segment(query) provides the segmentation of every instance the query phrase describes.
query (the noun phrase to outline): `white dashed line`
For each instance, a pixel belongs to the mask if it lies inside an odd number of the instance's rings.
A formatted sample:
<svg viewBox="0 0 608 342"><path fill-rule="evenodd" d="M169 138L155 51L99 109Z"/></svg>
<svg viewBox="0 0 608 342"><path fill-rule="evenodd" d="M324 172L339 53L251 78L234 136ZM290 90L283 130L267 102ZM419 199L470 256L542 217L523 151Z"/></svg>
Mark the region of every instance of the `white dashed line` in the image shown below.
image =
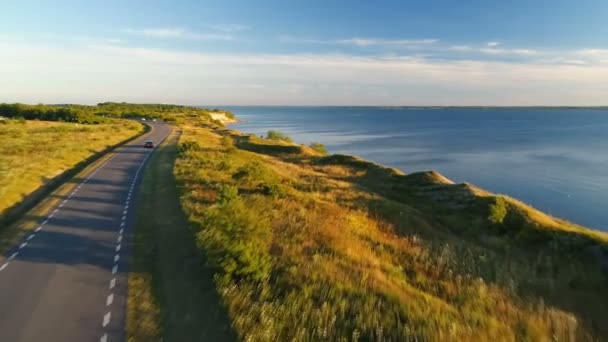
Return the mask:
<svg viewBox="0 0 608 342"><path fill-rule="evenodd" d="M114 296L115 295L111 294L109 295L108 296L106 302L106 306L108 306L112 304L113 302Z"/></svg>
<svg viewBox="0 0 608 342"><path fill-rule="evenodd" d="M121 248L121 244L118 244L116 247L116 252L119 252Z"/></svg>
<svg viewBox="0 0 608 342"><path fill-rule="evenodd" d="M29 241L30 240L35 237L35 234L30 234L32 235L28 236L27 240Z"/></svg>
<svg viewBox="0 0 608 342"><path fill-rule="evenodd" d="M119 235L117 239L117 242L120 243L122 242L122 235Z"/></svg>
<svg viewBox="0 0 608 342"><path fill-rule="evenodd" d="M51 213L55 214L60 210L56 209Z"/></svg>
<svg viewBox="0 0 608 342"><path fill-rule="evenodd" d="M121 220L124 221L126 220L127 216L125 215L124 214Z"/></svg>
<svg viewBox="0 0 608 342"><path fill-rule="evenodd" d="M128 210L124 210L123 213L123 215L126 215L128 212Z"/></svg>
<svg viewBox="0 0 608 342"><path fill-rule="evenodd" d="M112 269L112 274L116 274L117 272L118 267L116 264Z"/></svg>
<svg viewBox="0 0 608 342"><path fill-rule="evenodd" d="M27 246L27 244L29 243L25 242L21 244L19 248L20 249L21 249Z"/></svg>
<svg viewBox="0 0 608 342"><path fill-rule="evenodd" d="M13 253L8 259L9 260L11 260L15 258L19 253L17 252Z"/></svg>
<svg viewBox="0 0 608 342"><path fill-rule="evenodd" d="M52 214L47 217L50 219L54 217L54 214Z"/></svg>
<svg viewBox="0 0 608 342"><path fill-rule="evenodd" d="M127 203L124 208L126 212L128 210L129 206Z"/></svg>
<svg viewBox="0 0 608 342"><path fill-rule="evenodd" d="M8 262L6 263L1 266L0 267L0 271L4 270L8 265L9 263Z"/></svg>
<svg viewBox="0 0 608 342"><path fill-rule="evenodd" d="M125 226L125 222L121 222L120 227L124 227Z"/></svg>
<svg viewBox="0 0 608 342"><path fill-rule="evenodd" d="M107 334L105 334L100 338L100 342L107 342Z"/></svg>
<svg viewBox="0 0 608 342"><path fill-rule="evenodd" d="M39 232L42 228L42 226L39 226L35 231L35 232Z"/></svg>
<svg viewBox="0 0 608 342"><path fill-rule="evenodd" d="M117 254L114 256L114 262L118 262L120 258L120 256L121 255Z"/></svg>
<svg viewBox="0 0 608 342"><path fill-rule="evenodd" d="M121 236L124 232L124 228L122 228L119 230L119 233Z"/></svg>
<svg viewBox="0 0 608 342"><path fill-rule="evenodd" d="M49 220L48 219L44 221L40 224L43 225L47 224Z"/></svg>
<svg viewBox="0 0 608 342"><path fill-rule="evenodd" d="M104 316L102 326L105 327L109 324L111 316L111 312L107 312Z"/></svg>
<svg viewBox="0 0 608 342"><path fill-rule="evenodd" d="M113 289L115 286L116 282L116 278L113 278L110 282L109 289Z"/></svg>

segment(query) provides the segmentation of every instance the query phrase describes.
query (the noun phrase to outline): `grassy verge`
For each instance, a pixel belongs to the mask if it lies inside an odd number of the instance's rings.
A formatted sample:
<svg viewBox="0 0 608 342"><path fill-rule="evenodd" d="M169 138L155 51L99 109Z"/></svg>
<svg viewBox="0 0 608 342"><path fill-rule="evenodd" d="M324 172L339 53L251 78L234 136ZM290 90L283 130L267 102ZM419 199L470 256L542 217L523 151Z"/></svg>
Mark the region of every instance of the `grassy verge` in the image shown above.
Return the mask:
<svg viewBox="0 0 608 342"><path fill-rule="evenodd" d="M132 122L116 122L112 124L91 126L65 123L32 121L22 122L5 121L0 127L0 192L5 196L0 199L1 212L0 219L0 253L11 247L29 230L33 229L37 224L75 185L66 181L74 177L85 176L111 156L108 152L146 132L148 128Z"/></svg>
<svg viewBox="0 0 608 342"><path fill-rule="evenodd" d="M129 291L127 317L127 335L129 341L195 341L203 340L216 341L228 341L234 339L230 327L230 323L220 303L213 281L213 275L206 269L201 267L201 255L194 243L193 233L182 211L179 201L179 193L173 173L173 167L177 152L176 141L179 137L174 134L158 148L148 163L138 197L137 219L129 277Z"/></svg>

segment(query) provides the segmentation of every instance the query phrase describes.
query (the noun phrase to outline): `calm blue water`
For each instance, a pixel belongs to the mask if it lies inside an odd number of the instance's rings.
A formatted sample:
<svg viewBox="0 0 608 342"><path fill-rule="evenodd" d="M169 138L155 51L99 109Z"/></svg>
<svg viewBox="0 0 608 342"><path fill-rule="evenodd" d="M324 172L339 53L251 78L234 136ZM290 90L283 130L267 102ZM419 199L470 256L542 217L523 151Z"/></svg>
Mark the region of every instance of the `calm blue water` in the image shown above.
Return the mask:
<svg viewBox="0 0 608 342"><path fill-rule="evenodd" d="M270 129L283 131L299 143L321 142L333 153L351 154L408 172L434 169L457 182L467 181L494 192L511 195L555 216L562 217L580 224L608 231L608 110L565 110L453 109L407 109L363 107L230 107L243 122L231 127L249 133L264 134Z"/></svg>

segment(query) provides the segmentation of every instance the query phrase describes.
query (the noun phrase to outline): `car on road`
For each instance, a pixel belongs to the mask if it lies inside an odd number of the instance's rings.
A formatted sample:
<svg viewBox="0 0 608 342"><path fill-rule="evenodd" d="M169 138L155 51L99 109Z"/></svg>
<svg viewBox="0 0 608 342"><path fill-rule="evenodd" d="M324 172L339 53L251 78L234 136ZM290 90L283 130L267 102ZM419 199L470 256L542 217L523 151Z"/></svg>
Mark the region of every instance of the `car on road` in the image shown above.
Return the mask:
<svg viewBox="0 0 608 342"><path fill-rule="evenodd" d="M153 141L146 141L144 144L144 148L153 148L154 146L154 145Z"/></svg>

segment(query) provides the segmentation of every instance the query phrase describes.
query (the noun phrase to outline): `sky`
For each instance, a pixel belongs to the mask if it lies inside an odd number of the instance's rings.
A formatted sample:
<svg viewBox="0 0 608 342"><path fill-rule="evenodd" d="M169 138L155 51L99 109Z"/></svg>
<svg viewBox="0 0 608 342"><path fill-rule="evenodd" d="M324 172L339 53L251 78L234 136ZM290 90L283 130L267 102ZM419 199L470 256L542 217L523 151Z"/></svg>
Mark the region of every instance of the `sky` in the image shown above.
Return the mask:
<svg viewBox="0 0 608 342"><path fill-rule="evenodd" d="M608 105L608 1L603 0L417 1L360 1L356 0L258 1L138 1L134 0L78 1L21 1L0 2L0 102L93 104L108 101L202 105L590 105Z"/></svg>

